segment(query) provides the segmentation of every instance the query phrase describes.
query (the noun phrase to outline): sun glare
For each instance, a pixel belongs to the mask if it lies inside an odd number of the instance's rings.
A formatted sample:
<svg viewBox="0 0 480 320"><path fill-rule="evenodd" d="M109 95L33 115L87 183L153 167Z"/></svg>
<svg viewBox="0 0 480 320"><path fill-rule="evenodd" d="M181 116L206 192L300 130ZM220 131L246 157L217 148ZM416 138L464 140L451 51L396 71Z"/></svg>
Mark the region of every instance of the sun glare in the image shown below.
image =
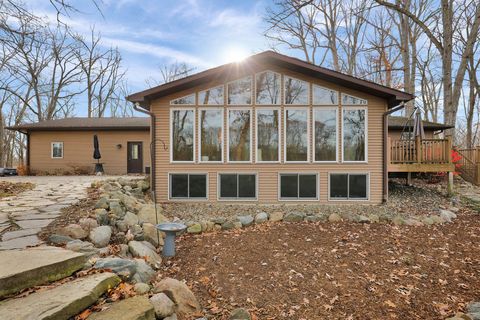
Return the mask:
<svg viewBox="0 0 480 320"><path fill-rule="evenodd" d="M248 52L242 48L234 47L232 47L225 50L225 60L228 62L241 62L246 58L248 57Z"/></svg>

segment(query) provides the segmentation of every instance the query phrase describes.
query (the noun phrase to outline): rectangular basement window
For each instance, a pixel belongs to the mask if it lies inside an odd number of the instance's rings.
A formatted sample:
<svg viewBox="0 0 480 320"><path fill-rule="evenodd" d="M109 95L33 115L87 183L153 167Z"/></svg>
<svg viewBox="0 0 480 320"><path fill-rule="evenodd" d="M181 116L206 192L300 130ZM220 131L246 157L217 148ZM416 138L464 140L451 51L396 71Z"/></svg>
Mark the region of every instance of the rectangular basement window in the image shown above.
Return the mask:
<svg viewBox="0 0 480 320"><path fill-rule="evenodd" d="M247 199L254 200L257 198L256 181L256 174L219 174L219 199L226 200L234 200Z"/></svg>
<svg viewBox="0 0 480 320"><path fill-rule="evenodd" d="M317 174L280 174L280 200L314 200L318 199L318 193Z"/></svg>
<svg viewBox="0 0 480 320"><path fill-rule="evenodd" d="M330 192L330 199L335 200L368 200L368 174L346 173L332 173L329 178Z"/></svg>
<svg viewBox="0 0 480 320"><path fill-rule="evenodd" d="M170 174L169 185L169 193L171 199L188 199L192 198L199 199L207 199L207 174Z"/></svg>

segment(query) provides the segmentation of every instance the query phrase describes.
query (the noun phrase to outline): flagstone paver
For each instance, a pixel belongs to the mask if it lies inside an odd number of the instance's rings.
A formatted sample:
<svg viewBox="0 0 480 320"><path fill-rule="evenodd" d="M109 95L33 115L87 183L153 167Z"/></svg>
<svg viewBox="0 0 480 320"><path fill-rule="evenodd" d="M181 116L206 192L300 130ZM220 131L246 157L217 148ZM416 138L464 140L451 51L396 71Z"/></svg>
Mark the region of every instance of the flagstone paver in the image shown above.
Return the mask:
<svg viewBox="0 0 480 320"><path fill-rule="evenodd" d="M14 182L30 182L36 185L34 189L12 196L7 197L0 199L0 250L21 249L42 244L43 242L39 239L37 235L41 228L48 226L57 217L61 214L60 210L73 204L86 197L87 195L86 189L95 181L111 178L111 176L34 176L30 177L26 176L16 177L0 178L0 180ZM129 178L140 178L138 177L126 177Z"/></svg>

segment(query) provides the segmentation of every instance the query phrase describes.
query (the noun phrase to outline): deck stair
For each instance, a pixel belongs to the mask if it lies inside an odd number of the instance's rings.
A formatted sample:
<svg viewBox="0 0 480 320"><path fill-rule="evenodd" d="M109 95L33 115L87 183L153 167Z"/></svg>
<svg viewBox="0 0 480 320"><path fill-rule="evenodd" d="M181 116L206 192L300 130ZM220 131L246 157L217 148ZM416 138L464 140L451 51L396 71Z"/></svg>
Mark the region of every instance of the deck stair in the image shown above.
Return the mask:
<svg viewBox="0 0 480 320"><path fill-rule="evenodd" d="M476 185L480 185L480 146L475 148L461 149L455 149L460 154L461 158L459 162L458 170L463 179L467 181Z"/></svg>

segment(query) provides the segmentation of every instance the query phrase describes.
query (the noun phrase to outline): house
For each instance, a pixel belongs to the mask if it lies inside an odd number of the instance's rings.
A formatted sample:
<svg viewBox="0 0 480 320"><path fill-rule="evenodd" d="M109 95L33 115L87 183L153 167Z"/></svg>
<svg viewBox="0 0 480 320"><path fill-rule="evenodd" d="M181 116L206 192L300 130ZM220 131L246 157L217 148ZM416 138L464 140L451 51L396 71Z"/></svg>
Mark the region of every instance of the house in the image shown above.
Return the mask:
<svg viewBox="0 0 480 320"><path fill-rule="evenodd" d="M152 117L152 130L154 161L152 167L153 185L157 202L195 201L230 203L234 202L257 203L356 203L377 204L387 199L388 190L388 175L390 161L387 126L387 116L403 107L404 103L414 98L410 94L327 69L290 57L270 51L266 51L248 58L242 62L223 65L131 95L126 98Z"/></svg>
<svg viewBox="0 0 480 320"><path fill-rule="evenodd" d="M31 174L84 174L93 173L96 160L93 159L93 137L97 134L101 156L100 161L103 165L105 174L150 173L150 119L146 117L133 117L131 118L70 118L30 123L7 128L11 130L16 130L27 135L27 165Z"/></svg>

